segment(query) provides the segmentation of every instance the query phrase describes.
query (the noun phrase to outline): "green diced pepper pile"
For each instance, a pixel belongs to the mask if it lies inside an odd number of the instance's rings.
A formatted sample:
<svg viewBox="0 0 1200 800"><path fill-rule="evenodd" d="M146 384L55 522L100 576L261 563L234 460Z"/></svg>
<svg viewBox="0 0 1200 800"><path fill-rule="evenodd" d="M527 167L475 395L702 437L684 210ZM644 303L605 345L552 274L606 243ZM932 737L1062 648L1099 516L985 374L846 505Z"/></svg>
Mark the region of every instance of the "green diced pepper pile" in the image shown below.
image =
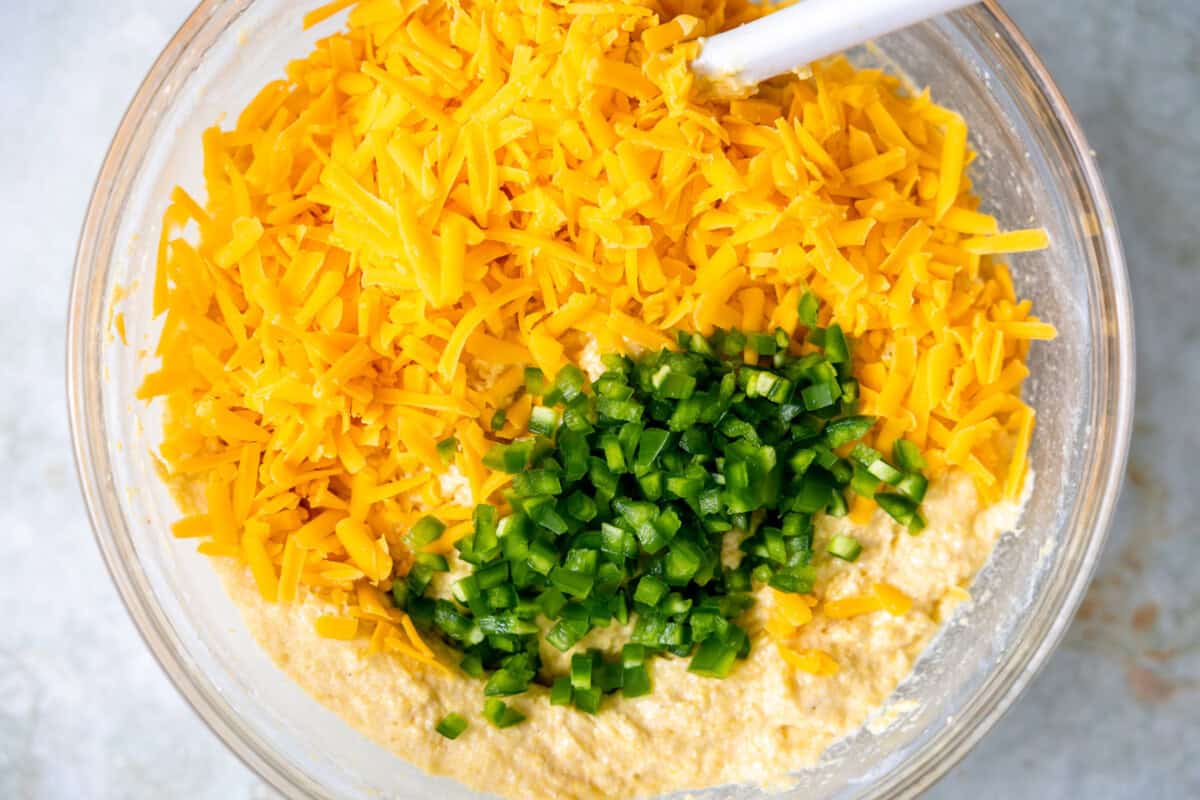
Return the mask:
<svg viewBox="0 0 1200 800"><path fill-rule="evenodd" d="M529 417L529 436L494 448L485 459L487 467L514 474L505 516L493 505L476 506L473 532L455 544L472 573L453 584L453 599L426 596L434 573L448 569L444 557L420 553L406 580L394 583L394 598L425 631L431 631L462 652L461 669L485 680L486 718L504 728L525 718L496 699L526 692L541 673L539 616L549 623L543 639L557 650L570 651L593 630L612 625L630 626L622 652L574 651L568 674L548 678L550 702L594 713L611 692L633 697L652 691L647 662L656 655L690 658L690 672L723 679L750 651L750 640L736 620L753 602L751 591L763 583L783 592L810 593L814 582L813 516L847 514L847 492L869 497L914 534L925 525L919 510L927 485L921 453L908 441L898 441L890 461L861 441L877 420L857 413L858 386L850 371L850 348L840 327L817 328L814 302L806 294L799 311L817 351L794 356L787 332L679 334L680 349L639 356L604 355L605 372L591 386L577 366L566 366L551 383L535 368L526 371L526 391L541 399ZM408 542L416 551L442 534L443 524L427 516L411 529ZM853 562L862 548L852 536L838 536L829 543L828 555ZM721 562L723 539L731 531L742 538L737 566ZM743 357L748 347L758 357L750 365Z"/></svg>

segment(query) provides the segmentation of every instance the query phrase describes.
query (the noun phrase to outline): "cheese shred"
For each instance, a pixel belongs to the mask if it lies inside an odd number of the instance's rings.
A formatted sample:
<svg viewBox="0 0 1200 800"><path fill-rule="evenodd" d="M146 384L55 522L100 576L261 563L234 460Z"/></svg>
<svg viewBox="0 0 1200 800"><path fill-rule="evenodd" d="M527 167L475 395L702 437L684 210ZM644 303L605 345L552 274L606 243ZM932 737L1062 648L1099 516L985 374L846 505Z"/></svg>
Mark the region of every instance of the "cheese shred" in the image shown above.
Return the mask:
<svg viewBox="0 0 1200 800"><path fill-rule="evenodd" d="M808 289L822 299L821 325L837 322L854 339L863 413L882 415L876 447L907 437L925 450L932 474L954 467L968 470L987 501L1020 493L1034 413L1019 400L1029 342L1055 336L1014 293L1009 271L992 256L1046 247L1044 231L1008 231L980 209L964 170L973 158L964 121L879 70L857 70L842 58L812 65L811 76L770 80L749 100L719 100L699 92L687 67L702 38L764 13L743 0L618 3L559 0L334 1L303 17L307 27L350 7L348 22L256 95L230 127L204 133L204 202L177 188L164 214L154 295L161 365L146 376L138 396L160 399L166 411L161 454L169 474L204 486L206 509L177 523L176 536L203 539L202 551L244 559L265 599L290 601L313 591L360 614L317 619L317 631L333 638L370 637L370 647L437 664L407 618L389 605L388 590L413 562L402 537L415 520L436 507L457 521L504 484L481 463L490 439L521 435L516 424L492 434L490 420L519 393L524 364L556 370L588 347L669 347L673 330L751 325L797 332L796 300ZM905 605L886 592L825 607L831 616ZM837 670L828 654L795 653L787 658L816 675ZM461 444L447 461L436 444L451 436ZM812 615L792 608L789 627Z"/></svg>

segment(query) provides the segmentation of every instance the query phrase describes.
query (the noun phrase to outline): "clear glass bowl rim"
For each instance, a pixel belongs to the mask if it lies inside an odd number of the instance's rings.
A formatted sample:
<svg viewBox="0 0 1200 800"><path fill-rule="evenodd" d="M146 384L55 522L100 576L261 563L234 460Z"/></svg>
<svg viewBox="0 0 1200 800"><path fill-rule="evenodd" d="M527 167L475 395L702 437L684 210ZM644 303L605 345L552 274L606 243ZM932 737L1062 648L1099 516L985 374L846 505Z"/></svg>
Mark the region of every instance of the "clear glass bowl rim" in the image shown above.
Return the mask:
<svg viewBox="0 0 1200 800"><path fill-rule="evenodd" d="M1094 435L1099 439L1082 487L1075 524L1091 530L1080 552L1072 554L1077 566L1070 574L1058 576L1030 609L1037 622L960 711L953 726L947 726L904 763L864 790L862 797L914 797L950 770L998 721L1042 668L1066 631L1089 584L1104 543L1125 472L1134 406L1134 333L1128 279L1116 224L1097 165L1079 124L1032 46L995 0L988 0L953 15L955 19L993 33L1009 51L1058 125L1056 133L1074 155L1073 173L1098 225L1090 277L1099 295L1100 357L1094 361L1108 382L1113 390L1096 398ZM114 243L103 238L109 222L121 214L123 184L137 169L138 155L132 148L151 119L153 103L203 33L215 38L221 30L205 31L219 9L232 20L254 0L202 0L154 62L122 118L95 183L81 231L70 294L67 325L67 388L70 425L77 472L97 544L120 596L147 646L183 697L230 751L286 797L325 796L321 788L277 758L268 744L242 724L233 708L191 669L180 642L136 565L136 556L124 528L121 506L105 479L103 440L93 422L101 417L101 400L94 382L99 358L87 322L106 301L101 277Z"/></svg>

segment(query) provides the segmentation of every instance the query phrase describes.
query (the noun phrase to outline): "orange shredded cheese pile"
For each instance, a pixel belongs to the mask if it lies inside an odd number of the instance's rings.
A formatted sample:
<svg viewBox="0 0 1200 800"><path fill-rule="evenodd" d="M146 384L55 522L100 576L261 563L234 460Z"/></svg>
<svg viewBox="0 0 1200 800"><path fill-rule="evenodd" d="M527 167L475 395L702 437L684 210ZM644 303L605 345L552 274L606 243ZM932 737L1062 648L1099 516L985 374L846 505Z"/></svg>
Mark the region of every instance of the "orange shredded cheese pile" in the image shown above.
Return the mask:
<svg viewBox="0 0 1200 800"><path fill-rule="evenodd" d="M1019 399L1029 341L1055 335L1014 293L1010 273L993 256L1046 246L1043 231L1001 231L994 217L980 211L964 169L972 160L964 120L877 70L857 70L843 59L815 65L811 78L779 78L748 99L718 101L697 91L686 65L698 50L695 40L763 13L743 0L602 2L567 0L339 0L307 15L314 24L351 5L347 28L326 38L250 101L231 129L211 128L204 136L204 202L177 187L164 214L153 303L162 320L158 369L146 376L139 396L166 402L162 458L169 475L204 487L205 510L175 526L177 535L202 537L202 551L244 559L265 599L292 601L304 586L345 605L358 624L319 622L325 636L370 636L371 645L433 663L432 654L385 593L411 560L401 536L421 514L434 513L450 526L432 550L443 552L469 528L470 509L456 500L436 443L452 435L460 442L453 464L480 503L505 484L483 466L493 412L509 408L501 439L522 433L529 398L516 401L526 363L553 374L594 339L602 350L669 347L675 327L709 332L714 326L796 330L798 297L809 288L823 300L822 325L836 320L853 337L864 412L885 417L874 444L885 450L901 435L923 447L934 473L954 466L969 471L986 500L1015 496L1023 482L1033 412Z"/></svg>

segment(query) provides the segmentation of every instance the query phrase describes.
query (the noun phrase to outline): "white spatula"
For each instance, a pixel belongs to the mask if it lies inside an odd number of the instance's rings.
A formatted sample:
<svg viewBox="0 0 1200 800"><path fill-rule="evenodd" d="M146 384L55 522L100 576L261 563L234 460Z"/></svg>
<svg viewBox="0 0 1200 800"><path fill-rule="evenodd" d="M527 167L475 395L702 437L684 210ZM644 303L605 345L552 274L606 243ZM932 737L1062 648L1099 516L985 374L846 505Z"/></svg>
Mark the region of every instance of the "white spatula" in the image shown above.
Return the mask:
<svg viewBox="0 0 1200 800"><path fill-rule="evenodd" d="M802 0L795 4L733 29L702 40L701 53L690 65L695 74L727 89L750 88L761 81L793 71L811 62L943 13L972 4L976 0Z"/></svg>

